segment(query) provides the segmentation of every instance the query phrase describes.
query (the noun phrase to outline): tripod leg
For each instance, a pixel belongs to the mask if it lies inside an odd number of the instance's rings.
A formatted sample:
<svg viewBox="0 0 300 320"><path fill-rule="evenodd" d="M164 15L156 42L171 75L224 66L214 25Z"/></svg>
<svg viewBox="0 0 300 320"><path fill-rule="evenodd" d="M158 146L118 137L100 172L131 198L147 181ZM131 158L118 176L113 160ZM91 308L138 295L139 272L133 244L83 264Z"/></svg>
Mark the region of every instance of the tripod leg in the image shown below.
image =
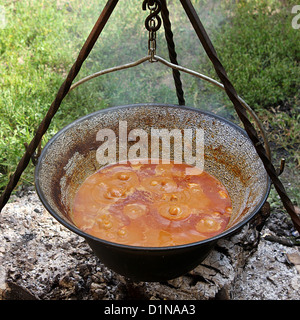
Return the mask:
<svg viewBox="0 0 300 320"><path fill-rule="evenodd" d="M173 39L173 34L171 28L171 23L169 17L169 12L167 7L166 0L161 0L162 7L161 9L161 13L163 21L163 23L165 31L165 37L167 42L169 54L170 61L174 64L178 64L177 59L177 55L175 49L175 45ZM180 77L180 72L177 70L173 69L173 76L175 84L178 101L179 105L185 105L184 93L182 87L182 83Z"/></svg>
<svg viewBox="0 0 300 320"><path fill-rule="evenodd" d="M103 29L106 24L118 1L119 0L108 0L106 5L103 10L81 50L75 62L70 70L66 79L61 86L54 101L52 103L46 115L39 126L33 139L26 149L26 151L19 163L13 175L11 176L7 186L0 198L0 212L8 201L13 190L16 186L23 172L29 164L31 158L48 128L52 119L58 110L64 98L67 94L73 81L80 70L83 63L88 56Z"/></svg>
<svg viewBox="0 0 300 320"><path fill-rule="evenodd" d="M243 124L245 129L255 148L259 156L262 161L266 171L271 179L276 190L279 195L284 206L291 218L296 229L300 234L300 219L292 202L288 196L284 187L278 176L277 172L271 161L268 157L264 148L258 137L257 133L254 127L247 117L247 113L239 100L235 89L230 81L222 64L218 58L215 50L208 35L207 34L190 0L180 0L181 3L192 25L208 56L212 62L216 71L224 86L226 92L229 98L232 102L239 117Z"/></svg>

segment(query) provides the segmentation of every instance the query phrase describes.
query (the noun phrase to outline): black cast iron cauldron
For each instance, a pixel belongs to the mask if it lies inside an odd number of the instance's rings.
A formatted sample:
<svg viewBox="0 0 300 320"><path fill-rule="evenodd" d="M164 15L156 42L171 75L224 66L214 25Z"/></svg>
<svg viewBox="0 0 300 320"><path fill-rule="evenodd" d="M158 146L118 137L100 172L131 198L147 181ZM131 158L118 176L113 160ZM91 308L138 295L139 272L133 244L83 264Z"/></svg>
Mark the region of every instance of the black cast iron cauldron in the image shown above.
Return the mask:
<svg viewBox="0 0 300 320"><path fill-rule="evenodd" d="M252 218L260 209L268 197L270 186L270 181L261 161L245 131L236 125L218 116L192 108L180 106L159 104L138 104L114 107L98 111L75 121L56 134L47 144L43 150L37 165L35 175L35 183L37 192L46 209L63 225L80 236L84 237L94 252L105 265L116 272L136 281L162 281L178 277L188 272L201 263L215 245L218 240L236 232ZM118 136L119 121L127 121L127 129L129 133L133 129L140 128L150 133L151 128L161 129L166 128L170 130L175 129L200 128L204 130L205 147L204 152L204 169L219 179L226 187L230 195L233 206L233 214L227 229L222 233L209 239L194 243L169 247L139 247L117 244L94 237L78 229L72 222L69 217L74 196L82 182L90 175L102 167L96 160L96 152L101 143L95 139L99 129L111 128Z"/></svg>

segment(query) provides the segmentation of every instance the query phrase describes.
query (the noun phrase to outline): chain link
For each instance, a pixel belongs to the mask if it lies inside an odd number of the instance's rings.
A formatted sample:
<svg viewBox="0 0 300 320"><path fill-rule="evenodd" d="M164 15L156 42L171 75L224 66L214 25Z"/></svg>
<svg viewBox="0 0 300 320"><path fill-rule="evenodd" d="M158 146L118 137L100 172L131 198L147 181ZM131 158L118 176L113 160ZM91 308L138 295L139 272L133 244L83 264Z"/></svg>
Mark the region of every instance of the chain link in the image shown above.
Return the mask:
<svg viewBox="0 0 300 320"><path fill-rule="evenodd" d="M156 53L156 31L151 31L153 30L149 31L148 48L148 55L150 55L150 62L155 62L156 60L154 57ZM151 24L155 25L155 21L153 18L150 22L150 26Z"/></svg>
<svg viewBox="0 0 300 320"><path fill-rule="evenodd" d="M150 56L150 62L155 62L156 60L154 57L156 53L156 31L160 28L161 24L161 19L158 14L160 13L161 9L161 2L158 0L144 0L143 5L143 10L149 9L150 13L148 17L146 18L145 22L145 26L148 31L149 31L148 46L148 53Z"/></svg>

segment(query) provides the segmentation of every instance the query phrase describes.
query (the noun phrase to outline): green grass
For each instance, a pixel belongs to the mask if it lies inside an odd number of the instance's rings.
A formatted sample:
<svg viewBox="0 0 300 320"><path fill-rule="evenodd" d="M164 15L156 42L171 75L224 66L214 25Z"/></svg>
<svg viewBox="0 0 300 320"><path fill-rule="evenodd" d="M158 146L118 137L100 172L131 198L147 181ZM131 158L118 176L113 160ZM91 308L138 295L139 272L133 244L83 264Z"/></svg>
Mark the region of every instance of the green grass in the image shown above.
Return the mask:
<svg viewBox="0 0 300 320"><path fill-rule="evenodd" d="M292 1L241 1L230 13L231 18L223 25L216 36L216 48L220 54L220 58L223 62L228 74L236 89L253 108L257 109L261 108L268 109L272 106L276 106L284 102L295 95L299 96L300 52L300 32L292 28L291 23L292 17L291 13Z"/></svg>
<svg viewBox="0 0 300 320"><path fill-rule="evenodd" d="M279 167L281 158L286 158L286 168L281 178L291 199L296 205L300 206L300 177L299 173L300 163L300 83L299 79L300 69L300 31L292 28L291 23L294 16L291 12L291 8L296 4L292 1L245 1L240 1L235 5L226 4L224 8L228 18L213 31L215 47L232 83L240 96L254 109L266 129L271 147L274 166ZM273 208L281 209L282 205L276 192L273 188L269 199ZM224 109L230 107L228 100L224 100Z"/></svg>
<svg viewBox="0 0 300 320"><path fill-rule="evenodd" d="M288 159L287 170L282 176L288 187L289 178L293 176L293 183L290 188L294 203L299 203L299 138L299 110L300 106L299 83L300 31L292 29L291 22L293 17L291 13L292 1L276 1L268 0L236 1L198 0L193 2L237 91L257 112L268 132L276 165L282 155ZM4 188L25 150L24 143L30 142L37 127L46 113L67 73L106 2L101 0L84 3L80 0L60 1L25 0L19 1L4 0L0 3L4 6L7 25L0 32L0 189ZM177 103L171 70L157 63L144 65L94 79L71 92L63 102L43 140L43 144L61 128L79 117L99 109L121 104L155 102L168 103ZM141 8L142 0L120 0L101 36L85 63L76 80L99 70L139 59L147 54L147 33L144 27L144 21L147 14ZM170 15L178 59L180 64L218 79L179 2L169 1ZM237 122L232 105L224 92L192 76L182 74L186 104L215 112ZM162 29L157 35L157 54L168 59L166 43ZM21 179L20 184L33 184L33 165L30 165Z"/></svg>
<svg viewBox="0 0 300 320"><path fill-rule="evenodd" d="M0 50L1 54L0 67L0 84L1 88L0 105L0 171L2 175L0 179L0 188L5 185L7 176L13 172L17 163L24 151L23 143L31 141L35 130L49 107L54 96L54 91L62 81L64 71L69 65L70 61L66 51L69 46L67 37L65 42L59 41L56 33L62 32L64 28L62 17L65 13L63 10L57 11L54 3L45 5L45 1L19 1L17 2L4 2L7 25L0 32ZM60 50L55 49L60 46Z"/></svg>

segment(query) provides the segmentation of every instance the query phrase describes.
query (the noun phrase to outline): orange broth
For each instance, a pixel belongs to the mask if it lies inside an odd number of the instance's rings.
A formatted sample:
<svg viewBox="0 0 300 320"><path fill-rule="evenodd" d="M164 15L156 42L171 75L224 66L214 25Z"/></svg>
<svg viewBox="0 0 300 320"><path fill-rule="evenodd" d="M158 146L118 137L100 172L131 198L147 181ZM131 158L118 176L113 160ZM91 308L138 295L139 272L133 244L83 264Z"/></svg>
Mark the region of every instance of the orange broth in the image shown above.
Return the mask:
<svg viewBox="0 0 300 320"><path fill-rule="evenodd" d="M195 172L191 175L186 175L186 168L193 168L186 164L176 164L172 161L168 164L152 164L149 158L148 164L141 164L133 161L109 165L101 169L86 179L76 193L73 204L72 219L77 227L87 233L99 238L113 242L134 246L153 247L172 246L195 242L209 238L218 234L225 230L230 218L232 210L231 201L227 191L220 181L206 172Z"/></svg>

